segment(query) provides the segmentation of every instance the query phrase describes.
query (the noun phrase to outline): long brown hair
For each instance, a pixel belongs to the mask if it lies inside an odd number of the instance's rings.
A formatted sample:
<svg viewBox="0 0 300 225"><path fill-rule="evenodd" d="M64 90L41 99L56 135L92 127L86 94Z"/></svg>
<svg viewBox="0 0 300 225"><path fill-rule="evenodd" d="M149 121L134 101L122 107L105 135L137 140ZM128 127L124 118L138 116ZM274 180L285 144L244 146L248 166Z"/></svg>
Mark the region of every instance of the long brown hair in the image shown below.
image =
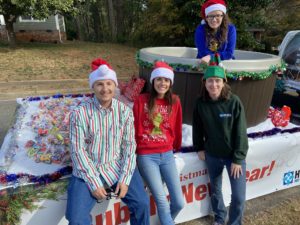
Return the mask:
<svg viewBox="0 0 300 225"><path fill-rule="evenodd" d="M229 100L232 93L231 90L231 88L223 78L224 83L224 87L222 88L221 93L219 99L220 100ZM206 101L211 99L211 98L205 86L205 84L206 80L204 78L202 82L202 87L200 95L201 98Z"/></svg>
<svg viewBox="0 0 300 225"><path fill-rule="evenodd" d="M158 94L154 87L154 80L153 80L150 91L148 103L149 117L152 120L154 118L155 110L155 101L158 95ZM168 106L168 113L170 114L172 111L172 105L176 102L176 98L174 98L172 91L172 84L171 84L168 91L165 93L164 98L167 102Z"/></svg>
<svg viewBox="0 0 300 225"><path fill-rule="evenodd" d="M213 41L217 42L219 48L223 43L225 43L227 41L228 27L230 20L228 16L228 15L223 13L223 19L221 24L217 31L217 32L209 26L207 21L205 18L206 22L205 28L206 36L206 43L209 47L209 44Z"/></svg>

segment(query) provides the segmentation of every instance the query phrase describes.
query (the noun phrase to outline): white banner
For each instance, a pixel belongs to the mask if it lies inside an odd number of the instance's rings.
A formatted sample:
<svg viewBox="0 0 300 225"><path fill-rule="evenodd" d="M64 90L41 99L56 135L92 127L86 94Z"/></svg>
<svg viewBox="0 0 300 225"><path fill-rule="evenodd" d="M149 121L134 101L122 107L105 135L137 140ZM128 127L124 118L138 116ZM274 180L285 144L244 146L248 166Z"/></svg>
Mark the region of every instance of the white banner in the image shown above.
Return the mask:
<svg viewBox="0 0 300 225"><path fill-rule="evenodd" d="M300 133L287 133L254 140L249 138L249 150L247 158L247 200L261 196L280 190L292 187L300 184ZM176 162L180 176L183 194L185 201L185 206L176 219L176 223L192 220L207 215L210 211L210 186L206 167L204 162L199 161L196 153L176 153ZM27 212L22 215L22 224L39 225L39 224L50 225L56 224L63 225L68 224L64 217L66 201L66 196L63 196L61 200L57 202L53 201L45 201L41 203L43 208L31 213ZM129 224L129 211L126 205L114 199L96 205L92 211L93 225L104 225ZM230 199L230 188L227 173L224 173L224 181L223 185L225 202L228 206ZM157 220L155 203L152 197L150 197L151 211L151 220L152 224L158 224Z"/></svg>

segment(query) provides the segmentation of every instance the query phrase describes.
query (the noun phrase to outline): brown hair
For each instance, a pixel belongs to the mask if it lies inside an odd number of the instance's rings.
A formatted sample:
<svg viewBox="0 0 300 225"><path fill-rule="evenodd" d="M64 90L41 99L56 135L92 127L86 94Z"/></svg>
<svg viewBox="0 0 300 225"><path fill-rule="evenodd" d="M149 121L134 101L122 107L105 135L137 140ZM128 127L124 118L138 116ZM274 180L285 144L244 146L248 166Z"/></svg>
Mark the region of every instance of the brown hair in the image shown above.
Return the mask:
<svg viewBox="0 0 300 225"><path fill-rule="evenodd" d="M151 120L154 118L155 108L155 101L157 97L158 94L154 87L154 80L153 80L150 91L148 103L149 116ZM164 98L167 102L168 106L168 113L170 114L172 110L172 105L176 102L176 98L173 95L172 90L172 86L171 84L169 90L165 93Z"/></svg>
<svg viewBox="0 0 300 225"><path fill-rule="evenodd" d="M219 99L222 100L229 100L230 97L232 93L231 90L231 88L223 78L224 83L224 87L222 88L221 93ZM206 80L204 78L203 80L202 87L200 95L201 98L206 101L211 99L211 98L205 86L205 84Z"/></svg>
<svg viewBox="0 0 300 225"><path fill-rule="evenodd" d="M205 18L206 22L205 28L206 38L206 44L209 46L210 43L213 42L217 42L217 43L219 47L224 43L227 41L228 27L229 22L230 24L230 20L228 16L228 15L223 13L224 16L221 24L217 31L217 32L209 26L207 21ZM218 33L220 35L215 35Z"/></svg>

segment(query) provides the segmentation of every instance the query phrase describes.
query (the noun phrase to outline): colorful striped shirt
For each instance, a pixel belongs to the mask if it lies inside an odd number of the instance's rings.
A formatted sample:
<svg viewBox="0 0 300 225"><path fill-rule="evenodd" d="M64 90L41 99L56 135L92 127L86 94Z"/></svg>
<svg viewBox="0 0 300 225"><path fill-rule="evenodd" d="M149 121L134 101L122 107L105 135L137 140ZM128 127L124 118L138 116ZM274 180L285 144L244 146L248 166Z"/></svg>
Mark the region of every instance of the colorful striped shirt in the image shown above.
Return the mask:
<svg viewBox="0 0 300 225"><path fill-rule="evenodd" d="M87 184L90 190L93 191L104 185L101 180L100 175L104 180L110 186L117 182L124 183L129 185L132 176L136 165L136 155L135 153L136 147L133 118L133 114L131 109L123 103L116 99L112 99L112 103L110 108L102 108L96 97L95 97L74 109L70 116L70 148L73 167L73 175L83 179Z"/></svg>

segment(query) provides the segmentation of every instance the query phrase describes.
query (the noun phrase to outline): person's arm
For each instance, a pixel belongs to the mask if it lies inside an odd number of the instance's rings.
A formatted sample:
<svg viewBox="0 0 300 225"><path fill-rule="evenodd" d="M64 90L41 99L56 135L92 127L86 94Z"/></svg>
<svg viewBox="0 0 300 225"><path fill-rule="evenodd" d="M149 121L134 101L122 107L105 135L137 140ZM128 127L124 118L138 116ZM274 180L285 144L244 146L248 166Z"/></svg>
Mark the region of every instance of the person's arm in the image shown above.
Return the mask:
<svg viewBox="0 0 300 225"><path fill-rule="evenodd" d="M174 139L173 146L175 150L179 150L181 148L182 140L182 108L179 97L176 97L176 101L177 106L176 109L176 113L172 116L174 116L174 120L175 124L174 125L174 132L175 136Z"/></svg>
<svg viewBox="0 0 300 225"><path fill-rule="evenodd" d="M219 52L221 60L226 60L235 58L234 57L234 52L236 45L236 37L237 37L236 33L236 29L234 25L232 24L228 26L227 44L225 49L224 50Z"/></svg>
<svg viewBox="0 0 300 225"><path fill-rule="evenodd" d="M194 108L193 117L193 127L192 125L193 131L193 145L196 150L198 153L198 158L201 160L205 160L204 141L203 123L202 123L199 112L198 111L198 106L197 101Z"/></svg>
<svg viewBox="0 0 300 225"><path fill-rule="evenodd" d="M131 179L135 169L136 165L136 153L135 155L136 147L135 134L134 125L134 121L133 114L132 110L128 108L128 109L124 110L124 114L120 115L126 117L124 126L124 130L122 134L121 149L121 156L122 154L121 163L121 174L119 179L119 183L129 185Z"/></svg>
<svg viewBox="0 0 300 225"><path fill-rule="evenodd" d="M135 140L137 141L138 128L139 124L139 113L140 101L140 97L139 97L134 101L133 110L134 120L135 136Z"/></svg>
<svg viewBox="0 0 300 225"><path fill-rule="evenodd" d="M204 133L202 119L201 121L200 115L198 111L198 101L197 101L194 108L193 115L192 127L193 133L193 145L197 152L198 151L204 151Z"/></svg>
<svg viewBox="0 0 300 225"><path fill-rule="evenodd" d="M84 121L82 121L78 111L73 111L70 116L70 131L69 136L70 134L70 151L72 160L73 170L75 170L82 175L81 176L87 184L91 192L93 192L97 189L103 186L103 185L100 179L100 175L91 159L89 154L87 150L88 144L86 139L86 135L84 127Z"/></svg>
<svg viewBox="0 0 300 225"><path fill-rule="evenodd" d="M234 124L233 130L234 140L234 148L233 163L240 164L241 164L241 161L245 159L247 154L248 149L248 145L247 128L245 115L244 108L241 102L237 96L237 101L235 113L236 114Z"/></svg>
<svg viewBox="0 0 300 225"><path fill-rule="evenodd" d="M201 59L202 58L209 55L212 56L213 54L213 52L212 51L208 49L208 47L206 43L206 36L204 28L205 27L201 25L197 27L195 34L195 44L198 50L197 57Z"/></svg>

